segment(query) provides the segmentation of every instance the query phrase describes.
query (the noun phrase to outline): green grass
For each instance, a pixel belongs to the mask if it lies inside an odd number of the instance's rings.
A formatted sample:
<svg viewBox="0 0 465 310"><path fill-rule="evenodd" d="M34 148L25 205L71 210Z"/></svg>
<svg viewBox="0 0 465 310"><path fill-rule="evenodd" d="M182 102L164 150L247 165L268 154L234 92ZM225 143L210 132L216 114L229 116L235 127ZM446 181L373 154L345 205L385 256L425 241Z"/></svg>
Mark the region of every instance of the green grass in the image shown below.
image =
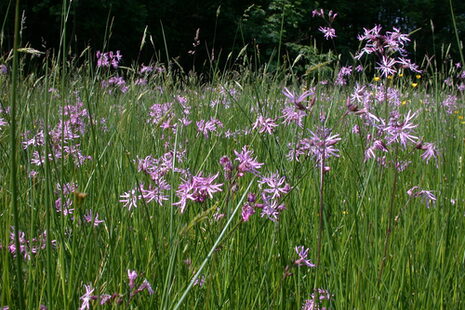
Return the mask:
<svg viewBox="0 0 465 310"><path fill-rule="evenodd" d="M75 103L78 96L89 113L84 134L76 140L83 154L93 157L78 168L70 156L54 159L41 166L31 165L34 150L43 152L44 146L17 150L19 230L25 232L27 240L36 237L46 229L48 218L50 227L48 234L56 243L22 261L20 273L8 248L13 217L9 177L11 173L9 142L12 133L9 124L0 130L0 223L2 228L0 258L0 304L15 309L21 305L16 288L21 273L26 309L37 309L42 303L50 309L77 309L86 284L91 284L95 295L121 293L121 305L112 302L107 308L140 309L171 308L188 309L298 309L317 287L329 290L333 296L327 305L334 309L463 309L465 305L465 237L463 156L464 152L463 96L459 94L457 114L448 114L439 103L453 91L429 86L433 79L424 76L416 89L409 86L414 77L395 77L393 81L383 81L398 89L405 104L397 107L389 105L389 110L398 109L401 114L419 110L415 135L436 144L440 154L437 161L424 162L413 144L406 149L392 147L386 155L387 162L398 159L412 162L405 171L397 172L392 166L382 167L374 159L364 161L365 137L351 132L353 126L358 124L364 130L360 117L346 113L346 98L353 90L353 83L367 78L355 75L348 86L328 86L312 83L316 90L316 102L304 121L304 127L279 125L274 135L260 134L256 131L227 138L225 131L250 130L258 112L277 119L286 103L281 90L286 86L299 93L302 85L298 76L259 74L244 70L203 85L195 77L188 81L169 72L153 74L147 85L135 85L136 72L120 67L119 74L125 74L128 90L125 94L116 89L110 94L101 85L102 80L116 74L117 70L97 70L89 63L62 71L45 60L43 73L21 75L17 97L17 144L25 140L20 134L29 131L28 139L47 125L50 131L63 116L59 107ZM178 201L175 192L181 181L180 173L170 171L165 177L171 188L163 205L138 201L138 207L128 211L119 200L122 194L137 186L151 182L137 167L136 159L151 155L157 159L170 150L185 151L185 160L174 160L174 166L207 176L218 172L223 191L202 203L189 202L183 215L172 203ZM259 162L265 163L259 172L266 174L278 171L294 189L281 200L287 206L276 223L259 216L259 211L247 222L241 222L240 208L248 192L259 193L258 178L250 174L236 180L234 187L225 180L219 160L224 154L234 159L233 149L238 151L248 144ZM311 159L298 162L286 160L289 146L322 125L320 114L327 115L324 125L343 138L334 146L340 150L340 157L327 159L331 170L325 175L324 192L320 195L320 170ZM191 109L189 126L178 125L176 133L147 122L149 109L155 103L176 102L176 95L184 96ZM75 214L66 216L55 211L55 199L68 197L56 193L55 184L78 183L78 192L87 194L84 199L71 194ZM320 264L316 268L298 267L293 263L298 257L293 248L301 245L310 248L309 258L316 263L318 248L320 196L324 203ZM138 272L137 287L146 277L156 293L141 292L131 299L127 273L129 269ZM195 121L218 118L225 125L207 139L196 132ZM421 198L408 197L407 190L414 186L433 191L438 200L428 209ZM2 108L7 108L13 81L9 75L0 75ZM90 209L106 222L96 227L83 221L82 216ZM202 266L203 286L193 286L193 277ZM384 103L372 103L377 115L384 117ZM182 107L176 103L171 111L177 118L182 116ZM221 104L211 107L212 100L229 101L230 109ZM212 216L218 211L226 215L218 221ZM27 176L31 169L39 173L34 179ZM48 92L50 86L58 89L58 96ZM106 131L99 121L106 118ZM104 307L93 301L92 308ZM227 92L236 89L235 96Z"/></svg>

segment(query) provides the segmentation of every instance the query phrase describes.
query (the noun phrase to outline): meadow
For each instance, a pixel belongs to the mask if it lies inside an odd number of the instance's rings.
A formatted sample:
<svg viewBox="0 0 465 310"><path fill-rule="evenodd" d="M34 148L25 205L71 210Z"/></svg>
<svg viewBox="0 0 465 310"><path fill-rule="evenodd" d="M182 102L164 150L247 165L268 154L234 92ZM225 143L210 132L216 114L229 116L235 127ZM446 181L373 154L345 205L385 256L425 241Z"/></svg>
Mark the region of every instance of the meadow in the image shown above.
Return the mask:
<svg viewBox="0 0 465 310"><path fill-rule="evenodd" d="M125 52L88 50L75 60L35 54L34 50L23 50L16 65L20 70L32 56L41 59L41 69L27 74L18 69L17 86L10 59L0 66L0 205L0 274L0 306L4 309L422 309L465 309L465 225L463 157L464 151L464 107L465 73L463 63L451 60L441 64L426 60L417 66L403 56L410 39L397 30L372 28L361 34L361 48L351 65L343 66L335 60L306 72L295 72L290 64L277 71L252 69L251 55L234 55L234 70L214 71L208 83L198 75L175 70L175 64L152 63L121 66ZM12 96L16 98L17 109L12 113Z"/></svg>

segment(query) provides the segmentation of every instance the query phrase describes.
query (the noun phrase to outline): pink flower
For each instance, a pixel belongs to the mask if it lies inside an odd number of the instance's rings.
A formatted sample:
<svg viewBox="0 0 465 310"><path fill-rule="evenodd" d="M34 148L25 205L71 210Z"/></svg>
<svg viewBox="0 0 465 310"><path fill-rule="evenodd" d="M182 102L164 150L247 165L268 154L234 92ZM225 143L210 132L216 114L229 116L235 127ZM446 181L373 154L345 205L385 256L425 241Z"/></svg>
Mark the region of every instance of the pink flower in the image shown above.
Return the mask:
<svg viewBox="0 0 465 310"><path fill-rule="evenodd" d="M92 294L94 290L90 284L88 285L84 285L86 290L86 293L82 296L80 298L82 301L81 307L78 309L81 310L90 309L90 302L94 297Z"/></svg>
<svg viewBox="0 0 465 310"><path fill-rule="evenodd" d="M298 246L294 248L299 257L294 263L295 264L299 266L303 266L304 265L311 268L316 267L316 265L312 263L309 259L307 259L309 249L305 249L305 247L303 246Z"/></svg>
<svg viewBox="0 0 465 310"><path fill-rule="evenodd" d="M188 200L199 202L203 202L208 198L206 197L213 198L214 193L222 191L221 186L224 184L215 184L214 181L218 177L218 173L212 176L208 177L202 177L201 172L197 175L189 178L179 185L178 189L175 194L181 199L179 201L172 204L180 207L180 212L183 213L185 209Z"/></svg>
<svg viewBox="0 0 465 310"><path fill-rule="evenodd" d="M131 290L135 287L135 281L138 276L138 275L135 270L132 270L132 271L128 269L128 276L129 282L129 286Z"/></svg>
<svg viewBox="0 0 465 310"><path fill-rule="evenodd" d="M324 36L326 40L332 39L337 37L335 31L335 29L330 27L319 27L318 30L323 33Z"/></svg>
<svg viewBox="0 0 465 310"><path fill-rule="evenodd" d="M239 161L239 164L237 168L239 173L239 176L241 176L246 172L250 172L254 174L258 174L258 169L260 169L263 164L264 163L259 163L256 159L252 157L253 155L253 151L249 150L247 150L247 146L244 146L241 152L234 151L236 158L235 160Z"/></svg>
<svg viewBox="0 0 465 310"><path fill-rule="evenodd" d="M257 118L257 119L253 125L252 129L258 129L259 133L262 133L267 132L268 134L272 134L274 129L274 128L278 126L273 119L269 118L266 118L261 115Z"/></svg>

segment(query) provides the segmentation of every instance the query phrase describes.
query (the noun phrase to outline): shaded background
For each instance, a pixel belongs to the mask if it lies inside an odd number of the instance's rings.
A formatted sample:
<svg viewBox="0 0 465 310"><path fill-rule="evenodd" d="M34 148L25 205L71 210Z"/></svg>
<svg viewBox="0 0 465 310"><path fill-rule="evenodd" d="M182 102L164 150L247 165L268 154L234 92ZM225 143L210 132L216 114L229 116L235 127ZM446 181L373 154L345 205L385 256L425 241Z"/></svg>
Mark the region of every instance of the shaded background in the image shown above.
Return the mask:
<svg viewBox="0 0 465 310"><path fill-rule="evenodd" d="M302 52L309 61L318 61L318 54L334 49L346 60L350 60L350 53L356 50L359 43L355 37L364 28L380 24L388 28L395 26L406 32L419 29L412 37L416 42L412 55L417 61L426 54L440 56L443 45L451 44L451 56L459 61L458 51L448 0L345 0L323 1L299 0L225 0L221 1L207 0L203 1L187 0L75 0L71 2L67 31L67 42L72 54L78 54L89 45L94 51L104 48L105 37L109 38L106 50L121 50L124 56L124 64L129 65L134 61L147 63L154 58L166 63L166 52L163 37L162 24L170 59L174 57L184 67L188 69L195 63L197 69L206 63L214 50L215 59L224 62L228 53L239 52L247 43L251 51L257 46L263 61L267 61L276 49L282 36L282 56L291 58ZM39 50L56 50L59 45L60 24L63 0L25 0L20 2L23 19L22 46L28 45ZM0 5L0 15L3 19L2 28L1 56L6 56L12 45L14 0L1 0ZM333 25L338 36L334 42L325 41L317 29L326 24L319 18L311 18L311 11L317 8L332 9L340 14ZM465 1L452 0L460 37L463 41L465 30ZM197 28L201 30L195 57L189 54ZM147 26L147 42L143 49L139 50L142 37ZM151 34L155 48L148 38Z"/></svg>

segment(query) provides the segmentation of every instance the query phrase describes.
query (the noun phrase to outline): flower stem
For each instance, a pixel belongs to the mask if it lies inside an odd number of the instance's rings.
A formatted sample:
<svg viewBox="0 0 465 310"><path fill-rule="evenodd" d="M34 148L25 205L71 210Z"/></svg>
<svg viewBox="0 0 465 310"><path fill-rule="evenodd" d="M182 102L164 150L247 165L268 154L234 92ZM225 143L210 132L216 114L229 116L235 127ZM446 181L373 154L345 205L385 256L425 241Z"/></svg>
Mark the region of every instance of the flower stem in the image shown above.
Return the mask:
<svg viewBox="0 0 465 310"><path fill-rule="evenodd" d="M11 94L11 115L10 122L11 126L10 137L10 146L11 150L10 154L11 174L11 190L12 196L11 205L13 212L15 229L14 229L16 253L16 275L18 299L18 309L24 309L22 267L22 260L20 248L19 234L20 230L19 223L18 197L17 154L17 126L16 122L17 100L18 92L17 94L18 80L18 58L19 36L19 0L17 0L15 10L14 40L13 53L12 87Z"/></svg>

